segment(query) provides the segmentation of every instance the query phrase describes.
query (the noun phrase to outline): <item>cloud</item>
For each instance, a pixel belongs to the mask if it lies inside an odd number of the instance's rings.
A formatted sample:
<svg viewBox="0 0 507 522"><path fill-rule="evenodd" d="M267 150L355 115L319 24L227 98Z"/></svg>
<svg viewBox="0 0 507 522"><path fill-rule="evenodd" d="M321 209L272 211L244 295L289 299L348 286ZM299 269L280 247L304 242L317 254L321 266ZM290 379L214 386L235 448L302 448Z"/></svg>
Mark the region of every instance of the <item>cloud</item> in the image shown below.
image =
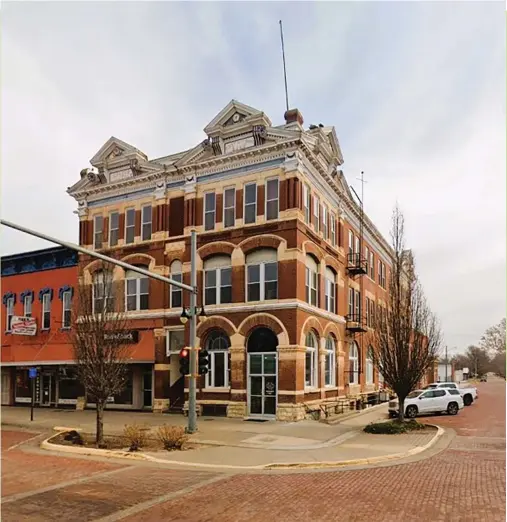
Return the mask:
<svg viewBox="0 0 507 522"><path fill-rule="evenodd" d="M282 123L285 106L278 19L284 22L290 104L301 109L307 123L335 124L344 156L346 177L357 190L360 170L366 172L365 210L387 239L393 205L398 200L406 216L408 242L415 252L419 271L431 304L441 318L447 342L462 348L480 338L482 330L505 315L505 18L501 3L359 2L337 3L282 2L188 3L20 3L8 3L3 7L2 56L2 217L75 241L78 227L74 202L65 192L92 156L112 134L135 146L153 158L190 148L204 138L202 129L232 97L266 112L275 125ZM40 241L2 228L2 254L48 246Z"/></svg>

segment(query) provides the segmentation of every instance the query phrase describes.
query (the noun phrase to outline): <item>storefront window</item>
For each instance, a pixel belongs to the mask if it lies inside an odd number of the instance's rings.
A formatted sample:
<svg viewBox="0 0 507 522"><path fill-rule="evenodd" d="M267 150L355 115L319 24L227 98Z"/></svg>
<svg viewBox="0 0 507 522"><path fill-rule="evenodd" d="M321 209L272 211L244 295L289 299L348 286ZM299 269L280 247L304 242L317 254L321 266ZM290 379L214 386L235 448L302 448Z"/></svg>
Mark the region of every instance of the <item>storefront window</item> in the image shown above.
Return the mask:
<svg viewBox="0 0 507 522"><path fill-rule="evenodd" d="M110 401L115 404L120 404L131 405L133 402L133 373L132 369L128 369L126 373L126 385L121 393L114 396L114 401Z"/></svg>
<svg viewBox="0 0 507 522"><path fill-rule="evenodd" d="M31 386L28 369L16 370L16 377L15 396L17 402L31 402L32 393L31 392Z"/></svg>
<svg viewBox="0 0 507 522"><path fill-rule="evenodd" d="M68 403L73 405L78 397L85 395L84 387L78 378L77 369L69 367L62 367L59 372L59 398L58 402L62 404Z"/></svg>

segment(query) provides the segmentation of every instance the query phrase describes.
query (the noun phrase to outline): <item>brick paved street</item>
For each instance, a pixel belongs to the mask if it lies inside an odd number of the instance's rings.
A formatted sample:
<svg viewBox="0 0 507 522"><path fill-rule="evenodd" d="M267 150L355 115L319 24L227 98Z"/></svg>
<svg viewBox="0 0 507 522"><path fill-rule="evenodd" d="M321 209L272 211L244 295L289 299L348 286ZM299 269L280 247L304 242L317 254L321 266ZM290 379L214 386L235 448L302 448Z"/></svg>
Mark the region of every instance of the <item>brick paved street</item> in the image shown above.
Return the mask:
<svg viewBox="0 0 507 522"><path fill-rule="evenodd" d="M213 472L172 470L151 465L62 457L42 453L35 448L38 439L14 447L37 434L24 432L2 432L2 520L7 522L28 520L33 521L49 520L57 516L65 520L90 521L94 520L238 522L268 519L282 521L370 521L383 522L432 521L471 521L492 522L505 520L505 381L491 381L479 385L480 400L454 417L434 417L431 421L455 430L457 434L448 448L428 459L408 464L354 470L295 473L265 473L225 475Z"/></svg>

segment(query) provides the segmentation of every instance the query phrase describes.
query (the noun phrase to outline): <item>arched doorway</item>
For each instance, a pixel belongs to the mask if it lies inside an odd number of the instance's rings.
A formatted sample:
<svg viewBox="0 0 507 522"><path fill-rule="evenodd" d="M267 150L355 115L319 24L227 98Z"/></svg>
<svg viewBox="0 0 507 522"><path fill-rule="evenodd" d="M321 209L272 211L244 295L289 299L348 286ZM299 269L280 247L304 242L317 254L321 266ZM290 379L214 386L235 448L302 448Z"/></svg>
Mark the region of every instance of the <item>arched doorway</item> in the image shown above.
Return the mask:
<svg viewBox="0 0 507 522"><path fill-rule="evenodd" d="M247 343L247 352L248 358L247 371L248 377L247 381L248 413L250 417L269 418L276 418L277 396L277 382L278 364L277 351L278 341L277 337L270 329L263 327L259 327L254 330L249 337Z"/></svg>

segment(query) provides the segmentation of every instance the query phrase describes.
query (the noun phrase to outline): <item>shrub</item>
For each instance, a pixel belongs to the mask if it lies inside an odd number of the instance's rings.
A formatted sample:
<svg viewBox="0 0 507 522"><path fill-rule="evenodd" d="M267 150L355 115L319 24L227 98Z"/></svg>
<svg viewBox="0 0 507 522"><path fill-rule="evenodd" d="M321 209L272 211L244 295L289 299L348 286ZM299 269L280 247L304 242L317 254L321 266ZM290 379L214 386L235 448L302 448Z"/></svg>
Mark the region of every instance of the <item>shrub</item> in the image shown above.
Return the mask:
<svg viewBox="0 0 507 522"><path fill-rule="evenodd" d="M67 432L64 436L64 440L67 441L71 442L73 444L80 445L84 445L84 440L80 433L74 430Z"/></svg>
<svg viewBox="0 0 507 522"><path fill-rule="evenodd" d="M165 449L169 451L175 449L182 449L183 445L188 441L189 437L185 432L184 428L179 426L163 425L158 428L157 432L157 436L160 441Z"/></svg>
<svg viewBox="0 0 507 522"><path fill-rule="evenodd" d="M426 428L426 426L412 419L413 420L401 422L397 420L383 422L377 423L372 423L368 425L364 428L364 432L374 434L397 434L406 433L411 431L422 430Z"/></svg>
<svg viewBox="0 0 507 522"><path fill-rule="evenodd" d="M129 425L125 425L123 432L124 437L129 444L129 451L137 451L145 445L146 439L146 430L142 426L135 424Z"/></svg>

